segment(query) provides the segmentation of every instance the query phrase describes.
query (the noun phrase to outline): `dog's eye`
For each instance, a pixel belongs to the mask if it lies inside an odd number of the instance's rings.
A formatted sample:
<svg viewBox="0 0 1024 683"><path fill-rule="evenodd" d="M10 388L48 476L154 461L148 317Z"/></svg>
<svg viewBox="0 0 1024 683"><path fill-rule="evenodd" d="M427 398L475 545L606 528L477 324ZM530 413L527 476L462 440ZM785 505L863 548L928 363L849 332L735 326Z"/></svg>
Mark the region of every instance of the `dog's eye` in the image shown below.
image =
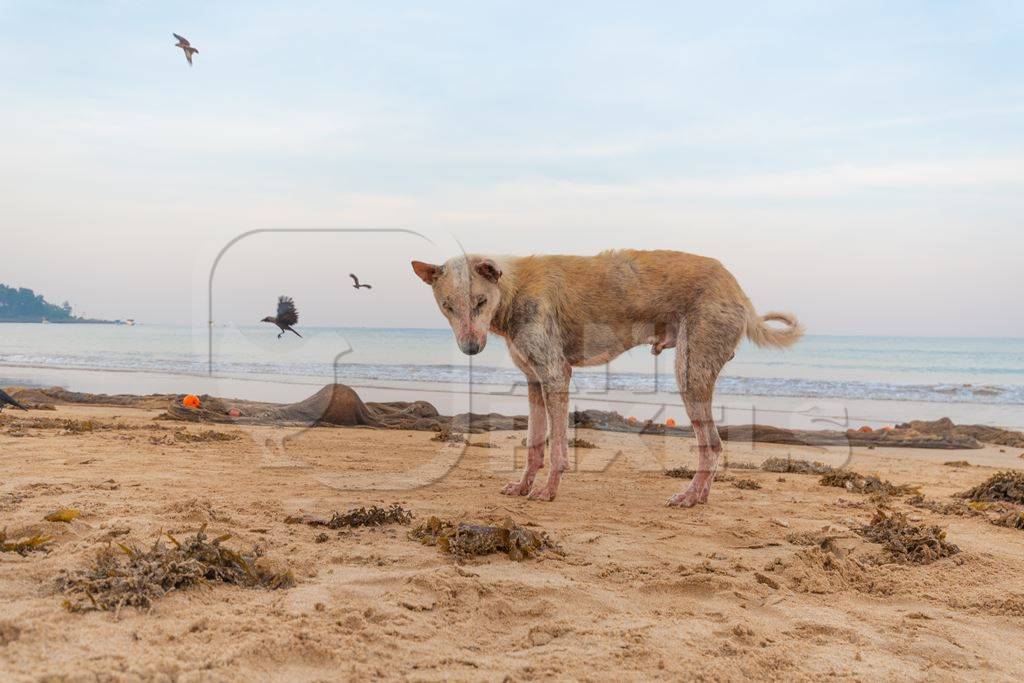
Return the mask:
<svg viewBox="0 0 1024 683"><path fill-rule="evenodd" d="M486 297L481 297L477 302L474 310L477 312L481 311L483 307L487 302Z"/></svg>
<svg viewBox="0 0 1024 683"><path fill-rule="evenodd" d="M453 307L446 301L442 303L442 307L446 312L450 313L454 313Z"/></svg>

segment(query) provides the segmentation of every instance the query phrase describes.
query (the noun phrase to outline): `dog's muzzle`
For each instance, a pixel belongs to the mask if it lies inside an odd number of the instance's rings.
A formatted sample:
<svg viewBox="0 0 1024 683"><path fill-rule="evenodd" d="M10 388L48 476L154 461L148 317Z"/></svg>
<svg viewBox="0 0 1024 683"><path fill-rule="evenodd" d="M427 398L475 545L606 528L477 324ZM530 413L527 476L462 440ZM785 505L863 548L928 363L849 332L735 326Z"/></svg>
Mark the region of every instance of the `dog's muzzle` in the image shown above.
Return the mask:
<svg viewBox="0 0 1024 683"><path fill-rule="evenodd" d="M481 351L484 345L472 339L467 339L467 340L459 342L460 349L467 355L475 355Z"/></svg>

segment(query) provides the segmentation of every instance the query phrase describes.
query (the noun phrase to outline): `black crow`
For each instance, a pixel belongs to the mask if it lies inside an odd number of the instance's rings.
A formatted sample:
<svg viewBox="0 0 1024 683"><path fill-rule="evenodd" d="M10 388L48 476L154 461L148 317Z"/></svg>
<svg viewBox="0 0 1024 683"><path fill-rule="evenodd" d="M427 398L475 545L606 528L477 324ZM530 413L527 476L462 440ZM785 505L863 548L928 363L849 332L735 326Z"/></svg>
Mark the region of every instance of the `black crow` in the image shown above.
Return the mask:
<svg viewBox="0 0 1024 683"><path fill-rule="evenodd" d="M10 405L23 410L27 411L28 409L0 388L0 411L1 413L6 405Z"/></svg>
<svg viewBox="0 0 1024 683"><path fill-rule="evenodd" d="M197 54L199 52L197 48L192 47L189 41L183 37L175 33L171 34L176 38L178 42L175 46L183 49L187 60L191 67L193 63L193 54Z"/></svg>
<svg viewBox="0 0 1024 683"><path fill-rule="evenodd" d="M355 274L348 274L353 279L354 283L353 287L358 290L358 289L363 288L372 289L372 286L368 284L360 284L359 280Z"/></svg>
<svg viewBox="0 0 1024 683"><path fill-rule="evenodd" d="M298 313L296 309L292 298L283 295L278 298L277 312L277 316L266 317L260 321L276 324L281 330L278 336L279 339L286 331L290 331L301 338L302 336L290 326L298 323Z"/></svg>

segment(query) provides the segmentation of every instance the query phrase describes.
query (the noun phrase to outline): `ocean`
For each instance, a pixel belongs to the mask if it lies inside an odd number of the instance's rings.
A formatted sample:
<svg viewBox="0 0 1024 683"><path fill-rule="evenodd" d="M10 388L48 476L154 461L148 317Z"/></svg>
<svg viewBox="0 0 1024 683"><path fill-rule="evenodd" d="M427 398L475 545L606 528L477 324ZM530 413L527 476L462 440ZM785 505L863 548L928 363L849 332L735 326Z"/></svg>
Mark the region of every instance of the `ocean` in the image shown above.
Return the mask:
<svg viewBox="0 0 1024 683"><path fill-rule="evenodd" d="M142 386L160 391L187 391L197 385L231 388L239 398L267 398L282 395L274 386L303 387L287 391L289 398L312 392L307 388L335 381L373 389L374 400L410 400L409 391L463 392L471 385L478 396L523 395L523 377L510 361L503 340L492 336L483 352L471 359L458 351L448 329L301 328L302 339L289 334L278 340L273 326L199 328L151 325L139 326L0 324L0 384L62 384L74 390L142 393ZM737 405L768 406L762 417L780 406L821 413L822 400L830 406L825 412L850 416L844 405L875 413L852 416L857 421L891 421L948 414L958 419L1022 427L1024 423L1024 339L808 336L791 350L763 350L744 342L719 379L716 396ZM643 404L678 404L670 350L656 357L640 346L603 367L580 369L574 373L573 393L579 401L633 400Z"/></svg>

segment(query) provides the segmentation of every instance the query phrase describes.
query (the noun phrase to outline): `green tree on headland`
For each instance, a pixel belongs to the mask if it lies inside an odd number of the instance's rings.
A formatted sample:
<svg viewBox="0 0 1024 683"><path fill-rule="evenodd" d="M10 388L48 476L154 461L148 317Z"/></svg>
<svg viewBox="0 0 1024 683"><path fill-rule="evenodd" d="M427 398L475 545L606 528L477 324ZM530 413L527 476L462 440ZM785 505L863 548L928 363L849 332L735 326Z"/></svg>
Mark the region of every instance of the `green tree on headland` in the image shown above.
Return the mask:
<svg viewBox="0 0 1024 683"><path fill-rule="evenodd" d="M42 295L37 295L33 290L26 288L15 288L0 284L0 322L40 322L44 320L55 323L94 322L107 322L88 320L74 316L69 302L65 302L60 306L47 302Z"/></svg>

